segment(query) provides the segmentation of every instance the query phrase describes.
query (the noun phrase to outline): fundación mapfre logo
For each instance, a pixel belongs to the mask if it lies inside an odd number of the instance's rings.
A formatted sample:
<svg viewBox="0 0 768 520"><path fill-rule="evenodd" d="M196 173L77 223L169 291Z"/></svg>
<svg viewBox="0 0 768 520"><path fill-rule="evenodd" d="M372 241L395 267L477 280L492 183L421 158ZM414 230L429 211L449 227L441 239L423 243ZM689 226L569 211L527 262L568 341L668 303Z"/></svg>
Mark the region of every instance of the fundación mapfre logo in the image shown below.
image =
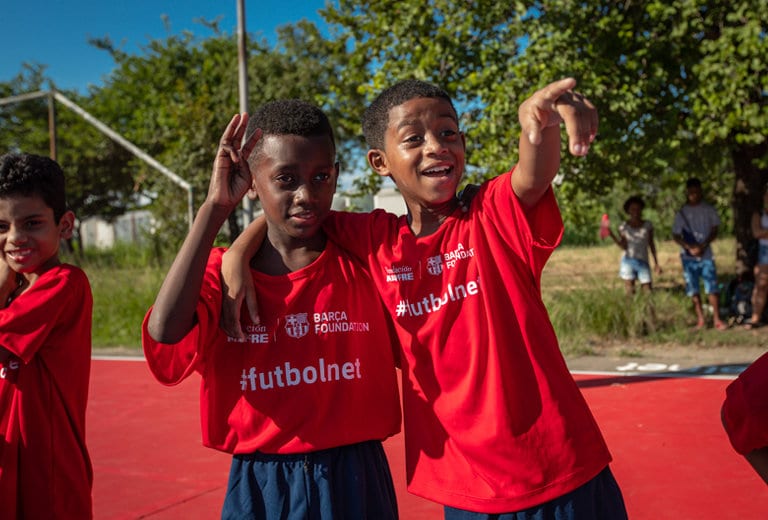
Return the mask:
<svg viewBox="0 0 768 520"><path fill-rule="evenodd" d="M437 276L441 274L443 270L443 263L441 254L436 256L428 257L427 260L427 270L429 274Z"/></svg>
<svg viewBox="0 0 768 520"><path fill-rule="evenodd" d="M297 339L306 335L309 330L308 313L300 313L298 314L290 314L285 316L286 323L285 326L286 333L291 337Z"/></svg>

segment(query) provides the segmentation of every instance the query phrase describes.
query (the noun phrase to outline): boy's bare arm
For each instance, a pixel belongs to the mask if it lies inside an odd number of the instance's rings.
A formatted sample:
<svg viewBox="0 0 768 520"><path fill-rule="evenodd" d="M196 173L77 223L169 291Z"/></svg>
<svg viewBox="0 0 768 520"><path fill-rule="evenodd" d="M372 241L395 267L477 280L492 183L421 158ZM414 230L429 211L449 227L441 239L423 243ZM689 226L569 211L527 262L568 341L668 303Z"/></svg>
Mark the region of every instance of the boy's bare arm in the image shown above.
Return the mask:
<svg viewBox="0 0 768 520"><path fill-rule="evenodd" d="M262 216L252 222L226 251L222 258L221 277L222 290L223 294L220 326L229 336L237 338L244 338L244 333L240 324L240 315L243 299L245 299L250 318L255 324L259 324L258 304L249 265L251 260L263 243L267 232L266 219Z"/></svg>
<svg viewBox="0 0 768 520"><path fill-rule="evenodd" d="M655 267L656 272L661 275L662 269L658 261L654 235L653 228L649 232L649 248L651 252Z"/></svg>
<svg viewBox="0 0 768 520"><path fill-rule="evenodd" d="M576 84L575 78L568 78L552 83L539 90L521 104L519 111L521 130L519 150L519 160L515 173L512 177L512 188L525 207L533 207L546 192L559 169L560 163L560 123L564 123L569 142L569 149L572 154L578 156L586 155L597 134L598 118L596 108L584 96L572 90Z"/></svg>
<svg viewBox="0 0 768 520"><path fill-rule="evenodd" d="M218 231L251 186L251 178L247 166L247 158L260 136L259 132L241 148L241 143L247 124L247 114L233 116L221 139L215 160L207 197L197 213L191 229L173 263L158 293L148 323L148 330L154 340L164 343L178 343L195 325L195 312L211 247Z"/></svg>
<svg viewBox="0 0 768 520"><path fill-rule="evenodd" d="M608 228L609 234L612 239L615 243L618 246L622 249L626 250L628 245L626 238L622 235L616 235L612 229Z"/></svg>

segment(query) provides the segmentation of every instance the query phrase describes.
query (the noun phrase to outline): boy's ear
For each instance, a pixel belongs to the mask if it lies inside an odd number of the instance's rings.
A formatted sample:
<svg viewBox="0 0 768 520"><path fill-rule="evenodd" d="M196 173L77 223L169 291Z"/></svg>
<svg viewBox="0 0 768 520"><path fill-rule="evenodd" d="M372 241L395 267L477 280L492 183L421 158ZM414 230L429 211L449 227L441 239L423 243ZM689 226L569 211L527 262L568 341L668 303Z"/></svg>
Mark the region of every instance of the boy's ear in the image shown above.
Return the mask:
<svg viewBox="0 0 768 520"><path fill-rule="evenodd" d="M252 182L250 187L247 193L247 197L251 200L254 201L258 200L258 192L256 186L255 180L252 179Z"/></svg>
<svg viewBox="0 0 768 520"><path fill-rule="evenodd" d="M385 176L390 176L391 174L388 167L386 155L384 151L379 149L369 149L367 153L367 159L369 164L378 175Z"/></svg>
<svg viewBox="0 0 768 520"><path fill-rule="evenodd" d="M63 239L67 240L71 238L73 234L74 230L74 226L75 216L72 211L66 211L62 216L59 222L60 236Z"/></svg>

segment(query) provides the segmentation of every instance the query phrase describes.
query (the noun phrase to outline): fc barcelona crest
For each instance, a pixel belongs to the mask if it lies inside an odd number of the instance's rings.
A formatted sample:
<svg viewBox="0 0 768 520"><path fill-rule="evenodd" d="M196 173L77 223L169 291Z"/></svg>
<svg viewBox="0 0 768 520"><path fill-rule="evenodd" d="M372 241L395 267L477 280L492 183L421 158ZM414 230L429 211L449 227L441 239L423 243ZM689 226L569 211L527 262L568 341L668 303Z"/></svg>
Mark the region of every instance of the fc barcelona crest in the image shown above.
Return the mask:
<svg viewBox="0 0 768 520"><path fill-rule="evenodd" d="M286 315L286 320L285 329L288 336L297 339L303 337L308 333L309 330L308 313L300 313L298 314L294 314Z"/></svg>
<svg viewBox="0 0 768 520"><path fill-rule="evenodd" d="M427 259L427 270L429 274L437 276L441 274L443 269L442 257L439 255L436 256L432 256Z"/></svg>

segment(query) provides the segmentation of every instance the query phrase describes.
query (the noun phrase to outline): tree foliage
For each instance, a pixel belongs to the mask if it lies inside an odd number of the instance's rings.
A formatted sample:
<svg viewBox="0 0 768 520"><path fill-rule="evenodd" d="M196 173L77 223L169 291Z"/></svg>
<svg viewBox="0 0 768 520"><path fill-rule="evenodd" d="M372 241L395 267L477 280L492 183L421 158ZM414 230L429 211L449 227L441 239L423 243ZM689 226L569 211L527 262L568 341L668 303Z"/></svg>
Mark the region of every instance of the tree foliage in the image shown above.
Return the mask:
<svg viewBox="0 0 768 520"><path fill-rule="evenodd" d="M739 254L743 270L749 265L745 220L759 202L766 175L766 40L766 0L716 1L686 0L634 2L608 2L561 0L514 2L432 0L428 3L372 1L364 4L343 0L327 12L327 20L344 28L336 32L348 35L347 45L357 68L344 71L343 81L358 85L367 96L398 79L410 76L434 81L453 93L465 111L462 122L468 134L470 180L475 181L502 172L516 160L517 107L531 92L556 79L573 75L579 82L578 88L597 104L601 117L600 136L587 159L564 155L562 183L557 191L572 238L594 238L598 215L608 208L618 208L624 196L636 192L655 202L662 229L668 231L673 211L683 202L681 185L690 174L703 178L711 199L724 212L733 207L736 234L742 247Z"/></svg>
<svg viewBox="0 0 768 520"><path fill-rule="evenodd" d="M93 39L91 43L109 53L115 61L115 67L102 86L91 87L87 96L67 95L96 117L193 186L195 208L206 195L212 160L222 131L233 114L238 111L238 55L235 36L221 33L216 22L202 22L216 33L202 40L189 33L150 40L135 54L129 54L116 47L108 37ZM154 231L156 240L174 250L187 231L187 196L183 189L72 114L60 109L57 114L59 132L59 160L71 177L69 184L70 200L81 218L95 214L109 218L120 214L139 200L150 207L160 225ZM320 103L325 99L321 88L334 73L334 61L328 57L326 43L314 25L304 22L281 29L277 46L271 48L263 41L248 41L249 106L254 107L268 100L289 97L309 99ZM3 148L48 153L47 106L44 99L16 105L9 111L0 112L0 125ZM27 67L12 84L0 84L0 95L12 95L46 88L44 67ZM233 218L230 228L233 236L238 232Z"/></svg>
<svg viewBox="0 0 768 520"><path fill-rule="evenodd" d="M49 106L53 106L55 113L54 149L56 158L65 172L68 190L67 197L68 203L76 212L79 223L91 216L98 216L110 220L132 207L133 199L133 180L118 166L127 161L127 154L113 142L102 135L77 115L46 97L26 100L0 107L0 149L6 151L20 151L51 156L51 134L49 124ZM46 79L43 65L22 65L22 71L8 83L0 83L0 97L4 98L42 91L52 91L56 86ZM90 104L90 100L73 92L65 92L66 96L85 108Z"/></svg>

